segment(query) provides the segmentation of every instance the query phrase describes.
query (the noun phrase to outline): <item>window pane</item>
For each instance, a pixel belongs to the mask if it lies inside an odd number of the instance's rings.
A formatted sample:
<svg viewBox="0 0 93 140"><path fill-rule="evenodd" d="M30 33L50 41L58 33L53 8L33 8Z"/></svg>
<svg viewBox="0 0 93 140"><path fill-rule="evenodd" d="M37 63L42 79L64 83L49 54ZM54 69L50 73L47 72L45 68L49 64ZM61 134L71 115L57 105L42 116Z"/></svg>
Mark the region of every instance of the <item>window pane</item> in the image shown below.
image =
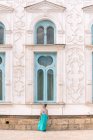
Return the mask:
<svg viewBox="0 0 93 140"><path fill-rule="evenodd" d="M50 56L40 56L38 60L38 63L41 65L46 67L52 64L53 62L53 58Z"/></svg>
<svg viewBox="0 0 93 140"><path fill-rule="evenodd" d="M51 100L49 101L53 100L53 91L54 87L53 82L53 70L48 70L47 75L47 100Z"/></svg>
<svg viewBox="0 0 93 140"><path fill-rule="evenodd" d="M3 44L4 42L4 29L1 25L0 27L0 44Z"/></svg>
<svg viewBox="0 0 93 140"><path fill-rule="evenodd" d="M0 70L0 100L2 100L2 70Z"/></svg>
<svg viewBox="0 0 93 140"><path fill-rule="evenodd" d="M47 30L47 44L54 44L54 28L52 27L48 27Z"/></svg>
<svg viewBox="0 0 93 140"><path fill-rule="evenodd" d="M0 65L2 62L2 58L0 56Z"/></svg>
<svg viewBox="0 0 93 140"><path fill-rule="evenodd" d="M43 74L43 70L39 70L37 74L37 100L43 100L43 88L44 80L43 82L44 77Z"/></svg>
<svg viewBox="0 0 93 140"><path fill-rule="evenodd" d="M43 27L39 27L37 30L37 44L44 44L44 28Z"/></svg>

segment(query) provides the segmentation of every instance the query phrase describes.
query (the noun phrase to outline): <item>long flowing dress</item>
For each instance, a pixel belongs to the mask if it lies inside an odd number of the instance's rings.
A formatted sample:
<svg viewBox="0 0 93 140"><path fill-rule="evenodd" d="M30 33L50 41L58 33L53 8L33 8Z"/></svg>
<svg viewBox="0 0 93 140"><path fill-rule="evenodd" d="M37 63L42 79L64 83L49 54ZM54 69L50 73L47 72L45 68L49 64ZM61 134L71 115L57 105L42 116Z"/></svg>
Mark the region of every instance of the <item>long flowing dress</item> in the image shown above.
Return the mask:
<svg viewBox="0 0 93 140"><path fill-rule="evenodd" d="M38 130L41 131L46 131L47 126L48 116L46 113L42 113L40 117L40 119L38 123Z"/></svg>

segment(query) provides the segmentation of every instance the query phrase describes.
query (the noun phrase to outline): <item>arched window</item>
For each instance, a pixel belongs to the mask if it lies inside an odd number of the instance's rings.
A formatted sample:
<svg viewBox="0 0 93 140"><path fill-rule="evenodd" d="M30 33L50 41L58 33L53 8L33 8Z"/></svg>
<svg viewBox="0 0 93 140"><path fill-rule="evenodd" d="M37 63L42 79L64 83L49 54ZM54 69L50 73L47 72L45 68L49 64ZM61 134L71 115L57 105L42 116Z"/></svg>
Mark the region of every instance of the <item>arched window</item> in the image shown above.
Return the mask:
<svg viewBox="0 0 93 140"><path fill-rule="evenodd" d="M54 28L50 26L50 27L47 28L47 44L54 44Z"/></svg>
<svg viewBox="0 0 93 140"><path fill-rule="evenodd" d="M43 21L38 22L35 27L35 44L45 44L43 45L50 44L54 44L55 42L55 26L53 22L47 20L43 20Z"/></svg>
<svg viewBox="0 0 93 140"><path fill-rule="evenodd" d="M44 27L41 26L37 28L37 44L44 44Z"/></svg>
<svg viewBox="0 0 93 140"><path fill-rule="evenodd" d="M1 21L0 24L0 44L4 44L4 37L5 27L3 23Z"/></svg>
<svg viewBox="0 0 93 140"><path fill-rule="evenodd" d="M56 53L36 53L35 56L35 102L55 102L56 88Z"/></svg>
<svg viewBox="0 0 93 140"><path fill-rule="evenodd" d="M92 46L93 44L93 23L91 27L91 28L92 40Z"/></svg>

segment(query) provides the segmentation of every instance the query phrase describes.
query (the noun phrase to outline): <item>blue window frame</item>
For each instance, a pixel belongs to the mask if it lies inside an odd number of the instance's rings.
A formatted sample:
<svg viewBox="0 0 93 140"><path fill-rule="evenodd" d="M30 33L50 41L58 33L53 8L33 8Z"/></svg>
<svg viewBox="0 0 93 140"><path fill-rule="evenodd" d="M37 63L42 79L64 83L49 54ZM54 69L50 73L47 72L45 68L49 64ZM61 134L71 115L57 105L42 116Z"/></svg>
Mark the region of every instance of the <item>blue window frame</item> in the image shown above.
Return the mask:
<svg viewBox="0 0 93 140"><path fill-rule="evenodd" d="M93 102L93 51L92 53L92 104Z"/></svg>
<svg viewBox="0 0 93 140"><path fill-rule="evenodd" d="M55 102L56 90L56 53L35 53L35 102Z"/></svg>
<svg viewBox="0 0 93 140"><path fill-rule="evenodd" d="M93 24L91 27L91 40L93 46Z"/></svg>
<svg viewBox="0 0 93 140"><path fill-rule="evenodd" d="M0 23L0 44L4 44L4 40L5 32L5 27L3 23L1 21Z"/></svg>
<svg viewBox="0 0 93 140"><path fill-rule="evenodd" d="M0 101L4 100L5 90L5 53L0 53Z"/></svg>
<svg viewBox="0 0 93 140"><path fill-rule="evenodd" d="M47 20L43 20L43 21L38 22L35 27L35 44L45 44L43 45L51 44L55 44L55 26L53 22Z"/></svg>

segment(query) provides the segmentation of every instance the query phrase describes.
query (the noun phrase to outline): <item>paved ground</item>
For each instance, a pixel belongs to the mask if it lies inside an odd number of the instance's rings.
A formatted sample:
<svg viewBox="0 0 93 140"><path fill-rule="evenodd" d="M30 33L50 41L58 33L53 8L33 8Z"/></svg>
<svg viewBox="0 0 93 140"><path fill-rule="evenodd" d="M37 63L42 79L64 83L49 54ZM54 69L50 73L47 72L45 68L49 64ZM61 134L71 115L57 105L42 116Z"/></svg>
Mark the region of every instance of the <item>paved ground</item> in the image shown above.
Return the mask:
<svg viewBox="0 0 93 140"><path fill-rule="evenodd" d="M7 130L9 131L5 130L0 130L0 140L93 140L93 130L85 130L75 131L77 130L73 131L49 131L45 132L29 131L13 131Z"/></svg>

